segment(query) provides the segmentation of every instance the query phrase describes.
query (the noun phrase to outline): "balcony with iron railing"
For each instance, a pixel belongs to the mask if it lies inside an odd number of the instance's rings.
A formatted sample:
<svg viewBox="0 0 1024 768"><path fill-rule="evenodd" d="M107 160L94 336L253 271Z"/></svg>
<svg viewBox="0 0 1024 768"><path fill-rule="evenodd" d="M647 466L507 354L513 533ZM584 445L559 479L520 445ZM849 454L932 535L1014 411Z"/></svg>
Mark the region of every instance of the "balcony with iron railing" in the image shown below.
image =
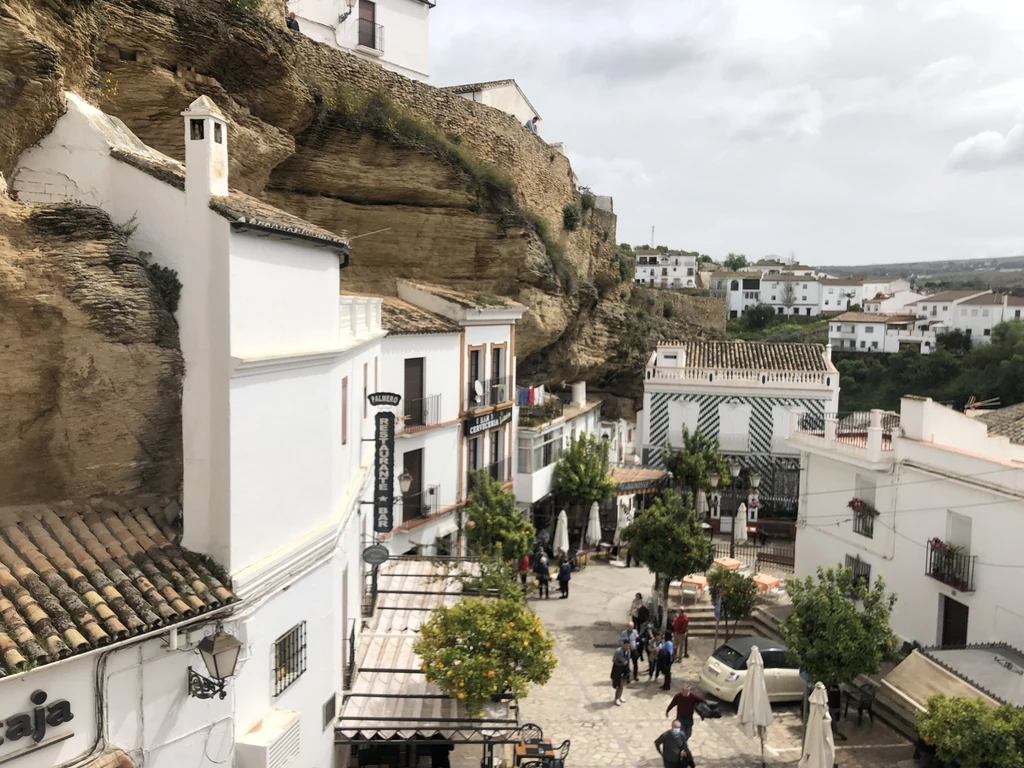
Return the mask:
<svg viewBox="0 0 1024 768"><path fill-rule="evenodd" d="M977 556L970 555L962 548L934 537L926 544L926 574L940 582L963 592L975 592L974 579L977 561Z"/></svg>
<svg viewBox="0 0 1024 768"><path fill-rule="evenodd" d="M467 389L467 408L471 409L487 407L501 404L510 401L512 397L511 377L505 376L485 380L471 381Z"/></svg>
<svg viewBox="0 0 1024 768"><path fill-rule="evenodd" d="M369 51L380 55L384 53L384 27L368 19L359 19L358 34L358 46Z"/></svg>
<svg viewBox="0 0 1024 768"><path fill-rule="evenodd" d="M876 409L869 412L807 413L791 412L790 441L797 450L809 448L832 450L871 462L891 462L894 448L893 439L901 435L900 414Z"/></svg>
<svg viewBox="0 0 1024 768"><path fill-rule="evenodd" d="M556 396L545 393L543 402L531 405L520 406L518 416L518 427L530 429L540 427L563 416L564 402Z"/></svg>
<svg viewBox="0 0 1024 768"><path fill-rule="evenodd" d="M403 524L418 519L436 516L440 508L440 485L430 485L417 493L403 494L401 503Z"/></svg>
<svg viewBox="0 0 1024 768"><path fill-rule="evenodd" d="M512 464L511 457L500 460L467 473L467 488L472 492L478 473L482 472L487 474L493 479L501 483L512 482Z"/></svg>
<svg viewBox="0 0 1024 768"><path fill-rule="evenodd" d="M397 435L414 433L438 425L441 419L441 395L437 394L407 401L403 399L396 414L396 426L395 431Z"/></svg>

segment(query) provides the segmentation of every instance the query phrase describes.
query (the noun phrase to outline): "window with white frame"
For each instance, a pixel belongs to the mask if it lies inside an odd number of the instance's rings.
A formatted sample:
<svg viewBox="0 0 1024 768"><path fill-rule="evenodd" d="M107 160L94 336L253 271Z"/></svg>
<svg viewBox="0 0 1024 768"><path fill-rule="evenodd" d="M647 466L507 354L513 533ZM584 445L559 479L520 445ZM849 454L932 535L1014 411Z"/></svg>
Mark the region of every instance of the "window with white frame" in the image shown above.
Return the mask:
<svg viewBox="0 0 1024 768"><path fill-rule="evenodd" d="M541 435L533 437L520 435L519 442L519 472L525 474L532 474L558 461L562 447L564 431L561 427Z"/></svg>

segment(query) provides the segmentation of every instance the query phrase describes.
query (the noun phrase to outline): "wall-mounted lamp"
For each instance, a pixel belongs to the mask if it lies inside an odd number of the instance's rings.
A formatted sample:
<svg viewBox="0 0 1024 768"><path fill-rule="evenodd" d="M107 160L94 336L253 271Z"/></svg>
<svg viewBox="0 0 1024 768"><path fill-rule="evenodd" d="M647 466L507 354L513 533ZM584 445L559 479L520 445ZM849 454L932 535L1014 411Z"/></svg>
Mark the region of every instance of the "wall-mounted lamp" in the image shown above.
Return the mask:
<svg viewBox="0 0 1024 768"><path fill-rule="evenodd" d="M411 475L406 471L403 472L398 479L400 488L403 494L408 492L411 487L413 479Z"/></svg>
<svg viewBox="0 0 1024 768"><path fill-rule="evenodd" d="M218 631L215 635L206 637L198 644L198 650L211 677L207 678L195 672L190 665L188 669L188 691L190 696L200 699L208 699L218 696L223 700L226 695L225 687L227 679L234 676L237 663L242 644L234 637Z"/></svg>
<svg viewBox="0 0 1024 768"><path fill-rule="evenodd" d="M339 16L339 24L343 22L353 13L355 6L355 0L347 0L347 4L348 10L344 13Z"/></svg>

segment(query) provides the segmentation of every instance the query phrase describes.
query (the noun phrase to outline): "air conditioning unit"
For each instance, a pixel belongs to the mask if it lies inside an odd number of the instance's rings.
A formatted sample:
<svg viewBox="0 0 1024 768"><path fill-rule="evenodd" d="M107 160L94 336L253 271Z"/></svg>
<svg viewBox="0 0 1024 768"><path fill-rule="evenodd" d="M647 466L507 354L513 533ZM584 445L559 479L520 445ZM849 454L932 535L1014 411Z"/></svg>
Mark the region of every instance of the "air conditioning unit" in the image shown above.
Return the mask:
<svg viewBox="0 0 1024 768"><path fill-rule="evenodd" d="M235 768L291 768L299 765L300 745L300 712L273 709L263 718L261 722L236 743L235 754Z"/></svg>

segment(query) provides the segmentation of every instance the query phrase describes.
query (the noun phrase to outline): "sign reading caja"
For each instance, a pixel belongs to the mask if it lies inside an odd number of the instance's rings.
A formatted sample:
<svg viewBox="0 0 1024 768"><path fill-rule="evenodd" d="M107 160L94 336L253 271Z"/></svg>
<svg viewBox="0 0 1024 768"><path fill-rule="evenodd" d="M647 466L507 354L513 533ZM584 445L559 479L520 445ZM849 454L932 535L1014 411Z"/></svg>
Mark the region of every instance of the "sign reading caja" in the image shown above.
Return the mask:
<svg viewBox="0 0 1024 768"><path fill-rule="evenodd" d="M509 408L505 410L493 412L479 416L468 418L464 420L464 435L471 436L500 427L511 422L513 410Z"/></svg>
<svg viewBox="0 0 1024 768"><path fill-rule="evenodd" d="M42 744L46 736L48 727L57 727L73 720L74 716L69 701L62 699L56 700L47 705L46 702L48 695L44 690L37 690L30 695L30 701L33 706L32 711L5 717L0 725L0 745L29 738L41 747L71 738L74 734L71 732L48 739L46 744ZM34 750L34 746L30 745L24 752L5 756L7 760Z"/></svg>

